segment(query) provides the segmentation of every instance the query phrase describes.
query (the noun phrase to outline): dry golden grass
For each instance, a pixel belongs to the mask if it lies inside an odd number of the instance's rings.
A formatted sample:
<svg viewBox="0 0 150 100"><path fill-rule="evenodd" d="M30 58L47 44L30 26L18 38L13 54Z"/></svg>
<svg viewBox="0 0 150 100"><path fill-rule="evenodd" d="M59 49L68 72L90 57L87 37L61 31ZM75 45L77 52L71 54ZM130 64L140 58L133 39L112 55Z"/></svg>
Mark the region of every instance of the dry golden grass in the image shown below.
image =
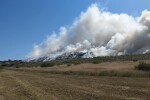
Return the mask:
<svg viewBox="0 0 150 100"><path fill-rule="evenodd" d="M129 71L134 72L134 66L139 62L106 62L108 63L96 64L86 64L67 66L63 65L61 66L57 66L49 68L21 68L8 70L4 69L4 70L0 72L0 100L146 100L150 99L150 77L125 77L119 76L121 77L105 76L91 76L87 74L83 75L77 74L74 75L69 73L70 74L56 73L58 74L52 73L48 73L51 71L61 72L62 71L69 71L76 72L81 71L96 73L96 72L107 71L111 70L118 71L121 73L125 71Z"/></svg>
<svg viewBox="0 0 150 100"><path fill-rule="evenodd" d="M96 72L99 71L97 72L102 71L111 71L113 70L118 71L122 70L120 71L130 71L134 70L135 65L138 65L139 62L127 61L119 61L115 62L108 62L97 64L86 63L75 65L68 66L66 65L62 65L51 67L38 67L26 68L28 67L21 68L19 69L32 70L30 69L34 70L51 71L92 71ZM146 60L148 61L144 61L150 63L150 61Z"/></svg>
<svg viewBox="0 0 150 100"><path fill-rule="evenodd" d="M150 99L149 94L150 96L150 79L148 78L140 78L112 77L102 77L90 76L70 75L62 75L54 74L42 73L38 73L15 71L9 71L7 70L0 73L0 100L76 100L74 99L81 100L143 100Z"/></svg>

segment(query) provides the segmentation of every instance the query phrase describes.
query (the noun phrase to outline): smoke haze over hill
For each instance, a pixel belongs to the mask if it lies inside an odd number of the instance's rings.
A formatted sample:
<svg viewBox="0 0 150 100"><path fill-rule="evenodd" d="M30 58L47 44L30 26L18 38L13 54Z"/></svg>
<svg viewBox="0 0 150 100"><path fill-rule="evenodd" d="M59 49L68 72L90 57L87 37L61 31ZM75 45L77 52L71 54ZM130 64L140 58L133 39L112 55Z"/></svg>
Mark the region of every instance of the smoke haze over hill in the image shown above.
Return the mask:
<svg viewBox="0 0 150 100"><path fill-rule="evenodd" d="M98 4L92 4L86 11L81 13L81 15L77 18L75 20L71 26L66 28L65 26L61 27L59 33L54 33L51 35L40 44L36 45L34 45L33 50L28 56L28 58L30 58L34 59L46 56L54 57L54 58L65 53L82 52L86 52L86 53L83 57L87 58L91 57L102 56L130 54L145 53L150 51L150 11L146 10L143 11L139 17L134 17L124 13L119 14L101 10L97 5ZM92 51L92 56L91 54Z"/></svg>

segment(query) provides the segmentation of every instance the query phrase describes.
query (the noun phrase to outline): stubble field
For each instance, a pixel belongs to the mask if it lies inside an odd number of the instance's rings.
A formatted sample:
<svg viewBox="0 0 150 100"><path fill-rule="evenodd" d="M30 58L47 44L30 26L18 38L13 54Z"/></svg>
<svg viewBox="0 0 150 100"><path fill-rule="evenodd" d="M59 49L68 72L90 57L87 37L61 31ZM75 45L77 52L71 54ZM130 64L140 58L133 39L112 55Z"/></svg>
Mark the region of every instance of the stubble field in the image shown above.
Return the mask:
<svg viewBox="0 0 150 100"><path fill-rule="evenodd" d="M145 72L135 71L133 66L137 64L137 62L133 62L127 61L125 62L110 62L99 64L85 64L66 66L65 65L45 68L22 68L4 69L0 71L0 100L149 100L150 98L150 81L149 72ZM90 74L92 73L100 73L98 74ZM111 73L113 70L113 74L108 74ZM120 73L124 73L123 75ZM105 71L106 73L103 72Z"/></svg>

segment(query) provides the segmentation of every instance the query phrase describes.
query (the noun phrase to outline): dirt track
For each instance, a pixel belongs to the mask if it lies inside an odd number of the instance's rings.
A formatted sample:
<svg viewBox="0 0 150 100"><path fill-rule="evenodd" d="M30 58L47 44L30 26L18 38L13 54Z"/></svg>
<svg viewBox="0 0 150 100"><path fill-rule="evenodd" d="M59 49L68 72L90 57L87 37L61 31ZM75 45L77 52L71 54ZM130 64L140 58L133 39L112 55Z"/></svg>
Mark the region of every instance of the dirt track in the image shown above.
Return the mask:
<svg viewBox="0 0 150 100"><path fill-rule="evenodd" d="M81 100L143 100L150 99L150 79L148 78L135 78L115 77L102 77L90 76L70 75L59 75L44 73L37 73L27 72L15 71L3 70L5 71L0 72L0 100L76 100L74 99Z"/></svg>

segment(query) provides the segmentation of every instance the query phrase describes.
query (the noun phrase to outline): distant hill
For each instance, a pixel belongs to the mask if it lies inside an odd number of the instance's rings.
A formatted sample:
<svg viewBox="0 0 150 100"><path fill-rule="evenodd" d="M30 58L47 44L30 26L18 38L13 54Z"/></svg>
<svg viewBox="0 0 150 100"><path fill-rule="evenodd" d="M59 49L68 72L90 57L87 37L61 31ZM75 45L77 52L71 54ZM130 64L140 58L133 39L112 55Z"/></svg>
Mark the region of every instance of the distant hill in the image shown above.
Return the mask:
<svg viewBox="0 0 150 100"><path fill-rule="evenodd" d="M78 60L84 60L82 61L86 60L90 60L93 61L91 60L96 59L102 61L117 61L130 60L134 61L139 60L150 60L150 53L142 54L130 54L126 55L114 56L103 56L88 58L87 58L84 56L88 54L84 52L85 53L81 52L76 52L74 53L70 53L66 54L66 53L56 57L57 58L52 58L49 56L47 56L35 59L28 59L25 61L34 62L38 62L53 61L67 61L76 60L80 59ZM90 52L90 55L92 55L92 52Z"/></svg>
<svg viewBox="0 0 150 100"><path fill-rule="evenodd" d="M77 53L77 52L73 54L64 54L54 59L52 59L48 57L44 57L36 59L30 60L23 60L25 61L19 60L12 60L4 61L0 61L0 67L35 67L39 66L44 62L48 62L53 63L53 65L69 64L73 64L88 63L95 63L93 64L106 62L121 61L136 61L134 62L141 60L150 60L150 53L142 54L129 55L113 56L105 56L90 58L84 58L82 57L86 54L82 53Z"/></svg>

